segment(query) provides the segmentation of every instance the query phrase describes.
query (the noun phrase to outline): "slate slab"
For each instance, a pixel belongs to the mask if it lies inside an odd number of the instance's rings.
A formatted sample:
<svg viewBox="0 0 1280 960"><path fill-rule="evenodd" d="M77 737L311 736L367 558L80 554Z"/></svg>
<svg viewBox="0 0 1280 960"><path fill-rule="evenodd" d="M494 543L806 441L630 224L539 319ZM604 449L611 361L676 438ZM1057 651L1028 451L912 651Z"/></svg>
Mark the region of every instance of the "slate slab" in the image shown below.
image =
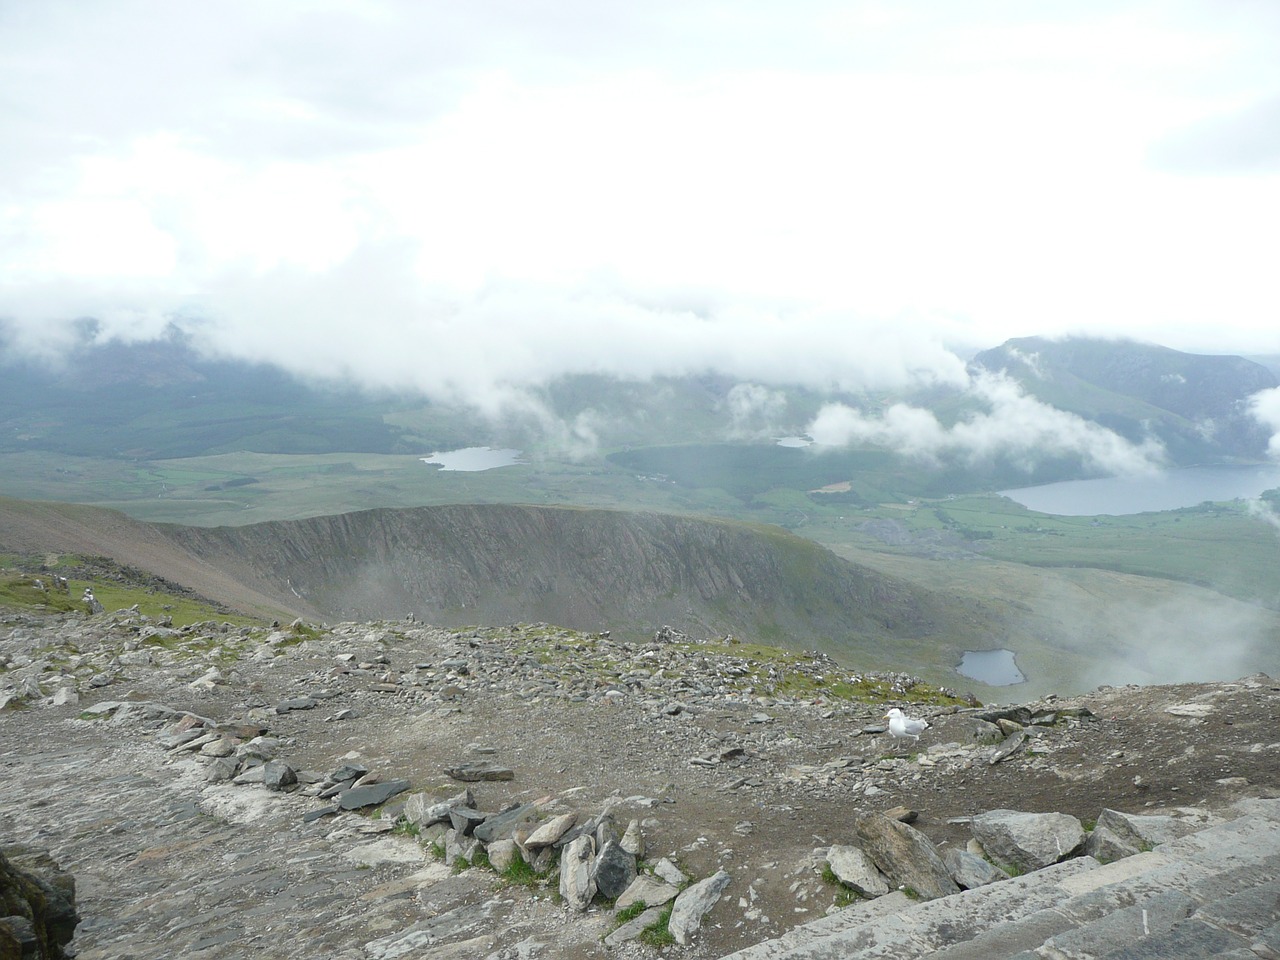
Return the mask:
<svg viewBox="0 0 1280 960"><path fill-rule="evenodd" d="M337 798L337 805L344 810L352 810L381 804L392 797L409 789L410 783L406 780L393 780L387 782L351 788Z"/></svg>

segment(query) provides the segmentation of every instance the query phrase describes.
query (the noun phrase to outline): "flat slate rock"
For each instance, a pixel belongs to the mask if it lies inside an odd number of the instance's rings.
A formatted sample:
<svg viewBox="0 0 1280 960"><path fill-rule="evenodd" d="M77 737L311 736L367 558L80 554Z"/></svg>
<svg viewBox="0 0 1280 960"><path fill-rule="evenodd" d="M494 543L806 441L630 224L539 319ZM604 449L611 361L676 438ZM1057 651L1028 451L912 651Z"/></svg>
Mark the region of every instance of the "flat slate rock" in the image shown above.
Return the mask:
<svg viewBox="0 0 1280 960"><path fill-rule="evenodd" d="M352 810L381 804L392 797L409 789L410 783L406 780L393 780L386 782L351 788L337 798L337 805L344 810Z"/></svg>
<svg viewBox="0 0 1280 960"><path fill-rule="evenodd" d="M514 806L488 818L474 829L473 834L480 841L487 844L499 839L510 838L518 827L539 823L542 818L541 808L535 803L529 803Z"/></svg>
<svg viewBox="0 0 1280 960"><path fill-rule="evenodd" d="M445 768L444 772L453 779L465 782L492 781L507 781L514 780L515 775L512 769L481 762L482 763L466 763L455 767Z"/></svg>

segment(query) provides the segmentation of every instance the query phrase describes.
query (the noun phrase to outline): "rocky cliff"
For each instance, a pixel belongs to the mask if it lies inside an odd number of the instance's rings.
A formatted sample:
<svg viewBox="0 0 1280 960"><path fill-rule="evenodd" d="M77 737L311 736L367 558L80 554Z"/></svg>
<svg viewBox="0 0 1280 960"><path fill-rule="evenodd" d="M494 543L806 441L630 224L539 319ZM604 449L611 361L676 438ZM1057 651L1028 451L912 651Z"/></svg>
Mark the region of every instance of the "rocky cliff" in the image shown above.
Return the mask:
<svg viewBox="0 0 1280 960"><path fill-rule="evenodd" d="M162 528L173 543L263 593L334 619L365 619L397 612L440 624L499 624L535 618L580 629L651 630L664 622L705 634L733 633L766 640L787 637L796 642L931 634L936 627L928 593L847 562L818 545L775 528L651 513L506 505L462 505L401 510L384 509L231 528Z"/></svg>

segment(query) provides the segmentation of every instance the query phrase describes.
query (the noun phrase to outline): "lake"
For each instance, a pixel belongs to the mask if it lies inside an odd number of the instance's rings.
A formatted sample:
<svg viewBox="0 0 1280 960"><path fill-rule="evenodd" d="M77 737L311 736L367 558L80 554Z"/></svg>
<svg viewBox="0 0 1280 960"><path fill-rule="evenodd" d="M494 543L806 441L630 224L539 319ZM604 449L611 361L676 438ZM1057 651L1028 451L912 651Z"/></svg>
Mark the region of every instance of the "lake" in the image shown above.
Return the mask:
<svg viewBox="0 0 1280 960"><path fill-rule="evenodd" d="M450 451L434 452L430 457L418 458L424 463L438 467L442 470L475 472L523 463L520 450L484 447L470 447Z"/></svg>
<svg viewBox="0 0 1280 960"><path fill-rule="evenodd" d="M1001 491L1002 495L1038 512L1063 516L1123 515L1191 507L1206 501L1225 501L1256 498L1265 491L1280 486L1280 464L1196 467L1166 471L1154 477L1140 478L1113 477L1061 482Z"/></svg>
<svg viewBox="0 0 1280 960"><path fill-rule="evenodd" d="M965 651L961 663L956 671L969 678L991 686L1003 686L1019 684L1025 681L1026 677L1016 665L1015 656L1012 651L1002 649L990 651Z"/></svg>

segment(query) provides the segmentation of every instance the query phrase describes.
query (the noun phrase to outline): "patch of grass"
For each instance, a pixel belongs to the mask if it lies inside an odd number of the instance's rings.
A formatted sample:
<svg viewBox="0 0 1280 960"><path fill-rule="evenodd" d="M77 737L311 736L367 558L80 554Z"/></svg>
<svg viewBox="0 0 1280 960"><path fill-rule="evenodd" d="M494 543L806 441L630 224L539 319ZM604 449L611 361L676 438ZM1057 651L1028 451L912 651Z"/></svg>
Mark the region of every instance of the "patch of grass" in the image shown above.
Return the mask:
<svg viewBox="0 0 1280 960"><path fill-rule="evenodd" d="M7 572L0 576L0 606L56 612L67 612L84 608L78 601L78 596L70 592L65 594L48 587L44 591L36 586L36 580L44 579L47 585L48 579L30 575Z"/></svg>
<svg viewBox="0 0 1280 960"><path fill-rule="evenodd" d="M459 856L454 859L452 867L453 874L458 874L472 868L473 864L471 860L464 856Z"/></svg>
<svg viewBox="0 0 1280 960"><path fill-rule="evenodd" d="M516 856L507 867L498 874L503 880L515 884L526 886L533 886L540 882L540 877L531 865L520 856Z"/></svg>
<svg viewBox="0 0 1280 960"><path fill-rule="evenodd" d="M657 919L643 930L637 938L640 942L654 948L660 948L676 944L674 936L670 931L669 926L673 904L668 904Z"/></svg>
<svg viewBox="0 0 1280 960"><path fill-rule="evenodd" d="M629 922L644 913L647 908L647 904L642 900L638 900L615 914L616 926L621 926Z"/></svg>
<svg viewBox="0 0 1280 960"><path fill-rule="evenodd" d="M444 844L438 840L430 843L427 848L435 859L443 861L446 857L446 850Z"/></svg>
<svg viewBox="0 0 1280 960"><path fill-rule="evenodd" d="M396 823L391 832L397 835L418 838L421 832L419 825L411 821L401 818Z"/></svg>
<svg viewBox="0 0 1280 960"><path fill-rule="evenodd" d="M829 864L824 864L821 874L821 878L824 883L834 888L835 898L835 906L843 908L864 899L859 893L844 884L834 872Z"/></svg>

